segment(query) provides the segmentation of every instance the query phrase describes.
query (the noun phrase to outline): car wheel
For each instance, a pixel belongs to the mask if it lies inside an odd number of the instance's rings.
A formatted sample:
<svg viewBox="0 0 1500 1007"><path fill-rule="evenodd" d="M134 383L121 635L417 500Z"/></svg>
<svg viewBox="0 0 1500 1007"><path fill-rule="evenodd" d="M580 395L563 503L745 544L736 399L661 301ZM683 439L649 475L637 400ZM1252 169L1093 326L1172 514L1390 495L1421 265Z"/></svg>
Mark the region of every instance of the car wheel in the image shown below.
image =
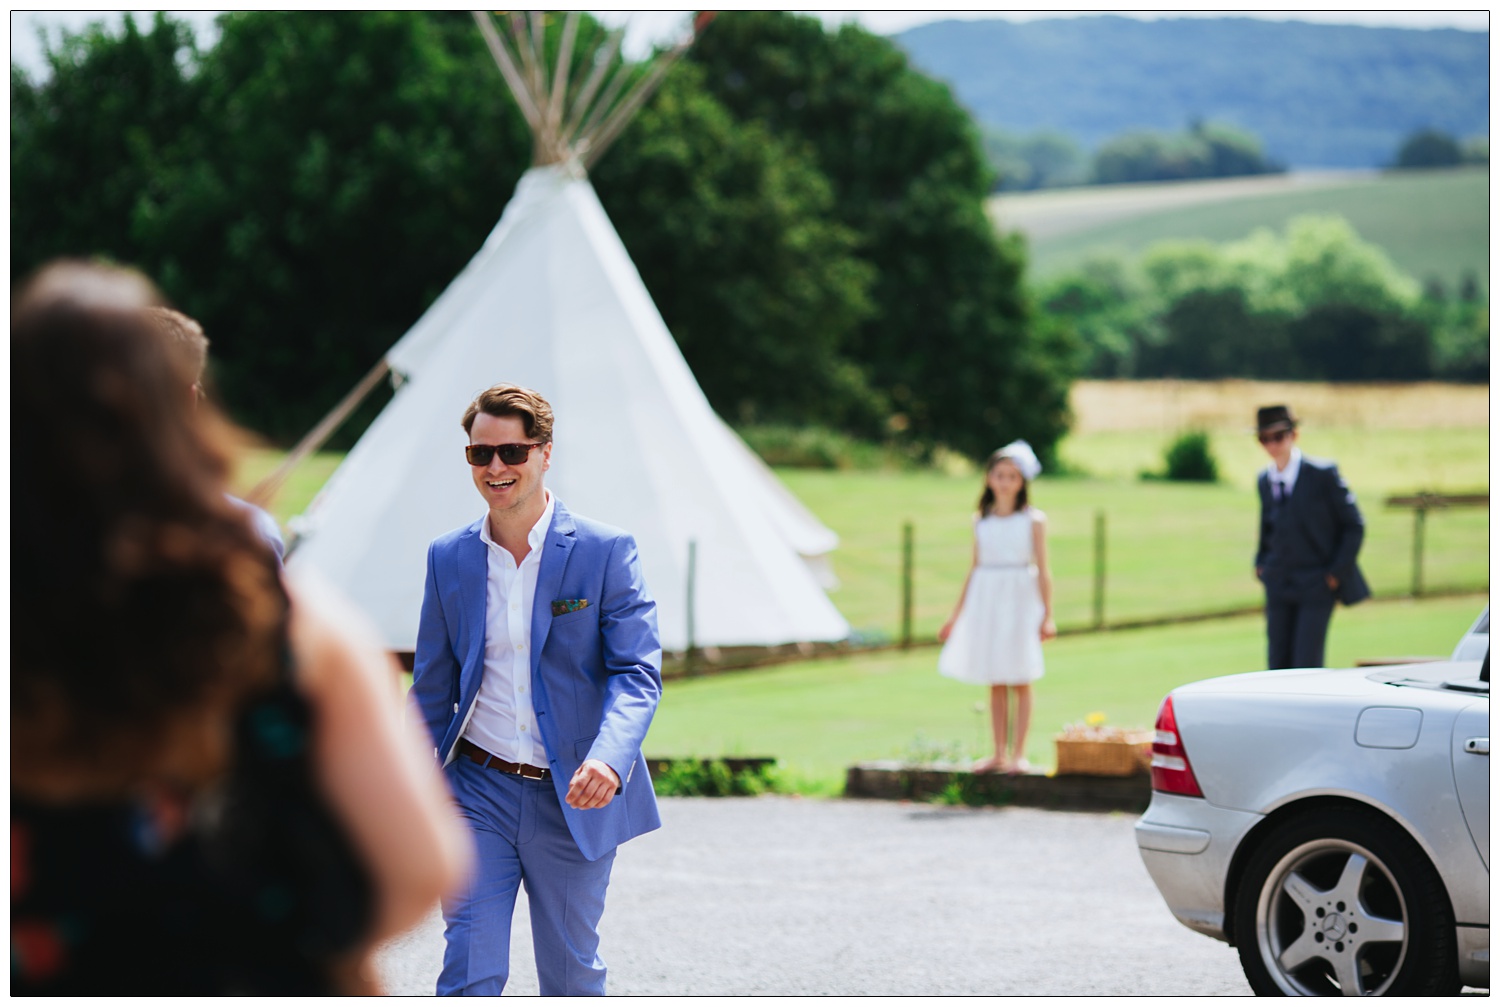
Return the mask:
<svg viewBox="0 0 1500 1007"><path fill-rule="evenodd" d="M1405 832L1374 812L1345 806L1308 811L1277 826L1250 856L1237 893L1234 914L1235 936L1243 970L1253 989L1259 995L1430 995L1459 993L1454 923L1445 888L1421 849Z"/></svg>

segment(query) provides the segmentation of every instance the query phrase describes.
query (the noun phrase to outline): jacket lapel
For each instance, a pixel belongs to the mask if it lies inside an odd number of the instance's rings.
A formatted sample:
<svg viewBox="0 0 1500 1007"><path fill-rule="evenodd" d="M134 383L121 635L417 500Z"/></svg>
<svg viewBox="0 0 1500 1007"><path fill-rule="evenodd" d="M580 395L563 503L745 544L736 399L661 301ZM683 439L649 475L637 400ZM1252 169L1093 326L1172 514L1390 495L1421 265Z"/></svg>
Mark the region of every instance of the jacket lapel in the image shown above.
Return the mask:
<svg viewBox="0 0 1500 1007"><path fill-rule="evenodd" d="M552 522L542 547L531 625L531 667L534 677L539 669L540 658L552 624L552 602L558 599L564 571L571 552L576 542L576 524L560 501L555 501Z"/></svg>
<svg viewBox="0 0 1500 1007"><path fill-rule="evenodd" d="M488 552L480 533L480 523L488 517L482 517L467 529L461 541L459 560L459 580L460 598L466 625L478 629L470 635L468 650L463 659L462 669L481 668L484 643L488 571Z"/></svg>
<svg viewBox="0 0 1500 1007"><path fill-rule="evenodd" d="M1286 499L1286 505L1296 507L1299 511L1305 509L1309 500L1317 495L1316 491L1309 485L1316 475L1304 459L1298 473L1296 481Z"/></svg>

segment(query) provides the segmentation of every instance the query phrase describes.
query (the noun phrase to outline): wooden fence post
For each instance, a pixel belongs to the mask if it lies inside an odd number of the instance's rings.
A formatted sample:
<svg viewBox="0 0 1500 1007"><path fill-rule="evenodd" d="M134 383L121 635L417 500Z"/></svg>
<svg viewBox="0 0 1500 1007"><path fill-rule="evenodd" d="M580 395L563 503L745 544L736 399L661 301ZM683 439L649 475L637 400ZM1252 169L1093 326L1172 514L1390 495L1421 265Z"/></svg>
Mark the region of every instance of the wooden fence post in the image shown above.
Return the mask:
<svg viewBox="0 0 1500 1007"><path fill-rule="evenodd" d="M1442 510L1452 507L1489 507L1489 493L1475 494L1446 494L1421 491L1413 495L1388 497L1385 502L1388 507L1411 507L1414 513L1412 557L1411 597L1422 597L1425 592L1424 578L1425 552L1425 531L1426 515L1429 510Z"/></svg>
<svg viewBox="0 0 1500 1007"><path fill-rule="evenodd" d="M1426 507L1418 505L1414 510L1413 548L1412 597L1421 597L1423 592L1423 565Z"/></svg>
<svg viewBox="0 0 1500 1007"><path fill-rule="evenodd" d="M1093 625L1095 629L1103 629L1105 621L1106 542L1106 520L1104 510L1096 510L1094 526L1094 572L1093 595Z"/></svg>
<svg viewBox="0 0 1500 1007"><path fill-rule="evenodd" d="M913 592L913 576L914 530L912 522L908 521L903 524L902 555L902 579L901 646L903 650L909 649L912 643Z"/></svg>

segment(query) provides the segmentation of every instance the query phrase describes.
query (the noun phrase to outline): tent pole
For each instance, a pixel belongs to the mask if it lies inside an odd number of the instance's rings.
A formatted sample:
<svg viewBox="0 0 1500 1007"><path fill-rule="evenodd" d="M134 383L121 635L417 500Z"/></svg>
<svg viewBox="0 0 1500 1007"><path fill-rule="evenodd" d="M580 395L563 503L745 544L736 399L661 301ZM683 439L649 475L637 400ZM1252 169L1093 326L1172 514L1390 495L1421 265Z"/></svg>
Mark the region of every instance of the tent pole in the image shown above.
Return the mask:
<svg viewBox="0 0 1500 1007"><path fill-rule="evenodd" d="M583 149L580 145L586 142L584 136L593 130L598 122L610 112L619 93L628 82L630 74L630 65L624 62L615 67L602 94L596 100L579 127L565 139L577 154Z"/></svg>
<svg viewBox="0 0 1500 1007"><path fill-rule="evenodd" d="M562 128L559 135L564 142L571 142L571 138L575 135L584 116L604 80L606 73L613 61L623 38L623 28L609 34L603 47L594 53L594 64L582 88L575 95L567 122Z"/></svg>
<svg viewBox="0 0 1500 1007"><path fill-rule="evenodd" d="M530 60L526 59L526 51L522 54L531 78L533 94L541 108L546 95L544 42L545 30L544 12L536 10L526 12L529 25Z"/></svg>
<svg viewBox="0 0 1500 1007"><path fill-rule="evenodd" d="M565 23L546 113L546 120L549 139L560 148L564 146L561 131L561 127L572 52L580 18L579 11L569 11Z"/></svg>
<svg viewBox="0 0 1500 1007"><path fill-rule="evenodd" d="M474 10L472 14L504 78L525 118L533 130L540 130L542 119L540 112L534 103L520 72L511 58L502 39L488 19L488 13Z"/></svg>
<svg viewBox="0 0 1500 1007"><path fill-rule="evenodd" d="M389 363L383 356L377 363L328 415L301 439L277 468L257 484L247 495L248 502L263 507L268 504L293 470L305 456L319 449L343 423L389 371Z"/></svg>
<svg viewBox="0 0 1500 1007"><path fill-rule="evenodd" d="M586 132L578 138L583 148L583 161L586 169L592 166L633 116L640 106L654 93L668 69L686 52L689 42L684 42L657 59L645 76L610 113L608 117L591 133Z"/></svg>

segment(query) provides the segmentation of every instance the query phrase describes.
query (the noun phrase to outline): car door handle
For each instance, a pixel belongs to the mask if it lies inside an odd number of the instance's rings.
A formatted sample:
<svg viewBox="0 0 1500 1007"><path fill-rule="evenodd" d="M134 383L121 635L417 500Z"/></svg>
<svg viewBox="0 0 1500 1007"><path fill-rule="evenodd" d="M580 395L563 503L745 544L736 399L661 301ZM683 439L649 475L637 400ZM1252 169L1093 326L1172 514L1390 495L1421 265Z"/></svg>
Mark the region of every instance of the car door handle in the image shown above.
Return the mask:
<svg viewBox="0 0 1500 1007"><path fill-rule="evenodd" d="M1486 755L1490 754L1489 740L1486 736L1482 738L1470 738L1465 741L1464 746L1464 751L1473 754Z"/></svg>

